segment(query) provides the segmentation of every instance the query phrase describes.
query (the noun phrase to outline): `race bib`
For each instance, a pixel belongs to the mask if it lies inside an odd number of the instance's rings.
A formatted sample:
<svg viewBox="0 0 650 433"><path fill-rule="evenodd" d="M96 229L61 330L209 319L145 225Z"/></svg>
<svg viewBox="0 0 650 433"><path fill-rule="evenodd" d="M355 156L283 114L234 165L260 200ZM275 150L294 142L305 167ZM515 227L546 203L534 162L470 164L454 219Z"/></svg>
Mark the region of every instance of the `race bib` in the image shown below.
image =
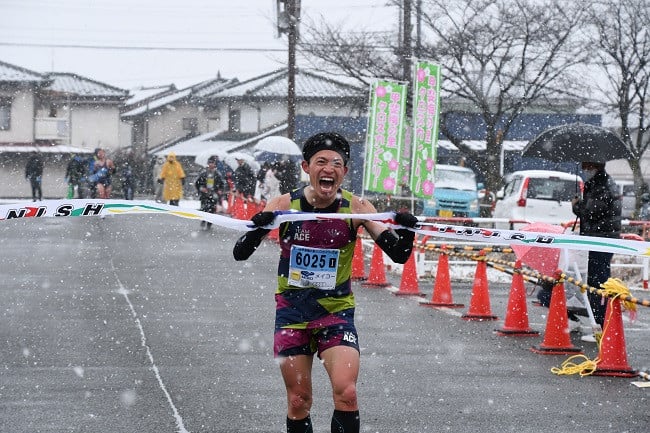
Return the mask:
<svg viewBox="0 0 650 433"><path fill-rule="evenodd" d="M318 288L324 290L333 290L336 285L336 276L338 267L339 253L339 249L321 249L294 245L291 247L290 258L289 275L288 282L291 286L304 288L309 287Z"/></svg>

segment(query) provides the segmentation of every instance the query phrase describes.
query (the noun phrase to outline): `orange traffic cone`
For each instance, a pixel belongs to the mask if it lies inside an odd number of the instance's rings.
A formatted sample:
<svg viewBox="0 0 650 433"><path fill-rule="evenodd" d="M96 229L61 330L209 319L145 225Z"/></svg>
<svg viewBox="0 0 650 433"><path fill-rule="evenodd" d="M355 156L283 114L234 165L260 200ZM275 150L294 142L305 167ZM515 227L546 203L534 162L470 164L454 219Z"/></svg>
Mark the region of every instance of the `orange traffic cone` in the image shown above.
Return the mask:
<svg viewBox="0 0 650 433"><path fill-rule="evenodd" d="M364 282L360 284L364 287L385 287L390 286L386 278L384 264L383 256L383 252L377 244L374 244L373 251L368 279Z"/></svg>
<svg viewBox="0 0 650 433"><path fill-rule="evenodd" d="M228 194L227 207L227 213L234 217L234 216L235 194L231 192L231 193Z"/></svg>
<svg viewBox="0 0 650 433"><path fill-rule="evenodd" d="M440 253L438 260L437 271L433 289L432 298L430 302L424 302L419 305L423 306L434 307L463 308L464 304L453 303L453 299L451 289L448 259L448 255L444 253Z"/></svg>
<svg viewBox="0 0 650 433"><path fill-rule="evenodd" d="M276 242L279 243L279 228L274 228L276 229L270 229L272 230L268 233L267 238L268 239Z"/></svg>
<svg viewBox="0 0 650 433"><path fill-rule="evenodd" d="M541 354L573 354L583 352L578 348L574 347L570 340L568 319L564 286L564 282L560 281L552 288L551 297L545 333L543 342L539 345L531 348L533 352ZM556 271L556 278L559 278L561 271Z"/></svg>
<svg viewBox="0 0 650 433"><path fill-rule="evenodd" d="M367 277L365 271L364 257L363 244L362 240L360 236L362 232L362 227L358 227L357 238L353 255L352 264L352 268L351 279L356 281L365 280Z"/></svg>
<svg viewBox="0 0 650 433"><path fill-rule="evenodd" d="M634 377L639 374L629 366L626 354L626 347L622 317L621 306L621 301L618 299L610 299L604 325L604 331L601 339L597 365L596 369L592 374L598 376Z"/></svg>
<svg viewBox="0 0 650 433"><path fill-rule="evenodd" d="M533 336L540 333L530 329L529 325L526 301L526 294L523 276L520 272L521 268L521 261L517 260L515 265L505 320L502 328L495 331L498 335Z"/></svg>
<svg viewBox="0 0 650 433"><path fill-rule="evenodd" d="M245 208L246 210L245 215L245 219L247 220L251 220L254 215L258 212L258 206L250 196L246 198L245 199Z"/></svg>
<svg viewBox="0 0 650 433"><path fill-rule="evenodd" d="M233 209L232 216L233 218L240 219L245 219L245 214L244 203L242 199L238 196L235 196L232 209Z"/></svg>
<svg viewBox="0 0 650 433"><path fill-rule="evenodd" d="M417 273L417 269L415 257L415 253L412 251L403 268L399 290L393 294L400 296L422 296L423 294L419 291L419 287Z"/></svg>
<svg viewBox="0 0 650 433"><path fill-rule="evenodd" d="M482 250L479 255L481 256L477 263L477 267L468 311L460 317L465 320L483 321L486 320L497 320L498 318L492 314L488 290L487 265L484 258L485 254Z"/></svg>

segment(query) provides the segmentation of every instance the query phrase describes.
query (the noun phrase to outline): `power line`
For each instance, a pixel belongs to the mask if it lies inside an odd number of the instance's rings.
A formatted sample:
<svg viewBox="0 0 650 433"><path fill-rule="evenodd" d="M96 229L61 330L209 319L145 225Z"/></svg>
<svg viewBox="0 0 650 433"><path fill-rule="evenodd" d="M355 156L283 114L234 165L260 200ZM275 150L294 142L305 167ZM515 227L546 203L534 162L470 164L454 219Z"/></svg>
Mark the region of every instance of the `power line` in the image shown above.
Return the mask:
<svg viewBox="0 0 650 433"><path fill-rule="evenodd" d="M0 41L0 46L10 46L40 48L62 48L85 49L110 50L155 51L187 51L210 52L286 52L286 48L264 48L242 47L238 48L230 47L167 47L160 46L158 47L148 46L127 46L105 45L64 44L40 43L22 43L4 42Z"/></svg>

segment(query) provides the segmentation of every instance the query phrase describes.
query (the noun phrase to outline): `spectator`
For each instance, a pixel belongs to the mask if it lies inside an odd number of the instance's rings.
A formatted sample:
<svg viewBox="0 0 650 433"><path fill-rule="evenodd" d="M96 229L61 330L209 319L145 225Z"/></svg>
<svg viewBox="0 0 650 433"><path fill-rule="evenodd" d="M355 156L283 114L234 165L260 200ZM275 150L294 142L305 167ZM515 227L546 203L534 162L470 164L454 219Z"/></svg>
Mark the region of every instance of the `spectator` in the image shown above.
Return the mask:
<svg viewBox="0 0 650 433"><path fill-rule="evenodd" d="M212 155L208 160L208 167L200 172L195 182L195 186L198 193L201 205L200 210L204 212L213 213L217 213L220 207L225 182L224 181L216 166L218 158ZM212 223L201 220L201 227L210 230Z"/></svg>
<svg viewBox="0 0 650 433"><path fill-rule="evenodd" d="M284 194L292 191L298 186L299 174L300 174L297 165L285 156L279 164L277 172L278 174L277 176L280 182L280 190L282 194Z"/></svg>
<svg viewBox="0 0 650 433"><path fill-rule="evenodd" d="M112 160L107 157L104 149L96 147L92 161L92 166L90 170L89 182L91 189L96 191L96 197L102 199L108 199L111 197L112 189L112 177L115 171L115 166Z"/></svg>
<svg viewBox="0 0 650 433"><path fill-rule="evenodd" d="M33 152L27 162L26 166L25 175L26 179L30 182L33 201L42 200L42 178L44 165L41 156L37 152Z"/></svg>
<svg viewBox="0 0 650 433"><path fill-rule="evenodd" d="M161 170L166 160L162 157L157 157L154 162L153 169L153 178L157 180L160 179ZM163 202L163 185L157 181L156 183L154 195L155 202Z"/></svg>
<svg viewBox="0 0 650 433"><path fill-rule="evenodd" d="M620 238L621 224L621 213L622 209L621 198L618 194L615 181L605 172L605 162L582 162L582 169L586 176L582 199L577 196L572 200L573 211L580 220L580 235L610 238ZM611 265L612 253L596 251L589 251L588 256L587 284L592 287L600 289L600 285L609 279L611 275ZM596 323L603 328L607 304L607 299L595 293L588 292L588 296Z"/></svg>
<svg viewBox="0 0 650 433"><path fill-rule="evenodd" d="M85 198L85 184L88 173L88 164L86 160L80 156L82 155L75 154L69 162L66 168L65 179L66 183L68 184L72 194L68 194L68 198L73 198L75 189L77 191L77 195L79 199Z"/></svg>
<svg viewBox="0 0 650 433"><path fill-rule="evenodd" d="M252 199L255 192L256 177L248 163L244 159L238 158L237 159L238 166L233 175L235 188L241 194L246 198Z"/></svg>
<svg viewBox="0 0 650 433"><path fill-rule="evenodd" d="M158 183L163 185L163 199L171 205L178 206L180 200L183 196L183 186L185 183L185 173L181 164L177 161L175 153L170 152L167 157L167 161L162 165L160 176L158 179Z"/></svg>
<svg viewBox="0 0 650 433"><path fill-rule="evenodd" d="M121 168L120 173L120 180L121 182L123 195L125 200L133 200L134 196L135 180L133 174L132 168L128 161L124 161Z"/></svg>

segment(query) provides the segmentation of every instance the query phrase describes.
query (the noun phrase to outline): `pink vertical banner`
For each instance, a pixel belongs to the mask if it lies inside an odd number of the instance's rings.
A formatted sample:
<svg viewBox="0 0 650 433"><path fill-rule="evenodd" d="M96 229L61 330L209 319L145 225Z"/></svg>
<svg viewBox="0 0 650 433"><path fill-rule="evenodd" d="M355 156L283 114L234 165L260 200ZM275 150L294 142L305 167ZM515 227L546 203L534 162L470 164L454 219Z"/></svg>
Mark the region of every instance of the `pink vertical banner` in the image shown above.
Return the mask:
<svg viewBox="0 0 650 433"><path fill-rule="evenodd" d="M364 190L389 194L396 194L400 187L399 171L403 144L403 133L405 118L407 88L406 84L379 80L371 85L370 96L370 106L366 142L366 155L364 167Z"/></svg>
<svg viewBox="0 0 650 433"><path fill-rule="evenodd" d="M433 196L435 186L434 173L437 156L437 146L439 130L440 92L441 70L439 66L423 61L416 61L414 69L413 110L413 152L411 162L411 172L410 187L415 196L423 198L429 198Z"/></svg>

